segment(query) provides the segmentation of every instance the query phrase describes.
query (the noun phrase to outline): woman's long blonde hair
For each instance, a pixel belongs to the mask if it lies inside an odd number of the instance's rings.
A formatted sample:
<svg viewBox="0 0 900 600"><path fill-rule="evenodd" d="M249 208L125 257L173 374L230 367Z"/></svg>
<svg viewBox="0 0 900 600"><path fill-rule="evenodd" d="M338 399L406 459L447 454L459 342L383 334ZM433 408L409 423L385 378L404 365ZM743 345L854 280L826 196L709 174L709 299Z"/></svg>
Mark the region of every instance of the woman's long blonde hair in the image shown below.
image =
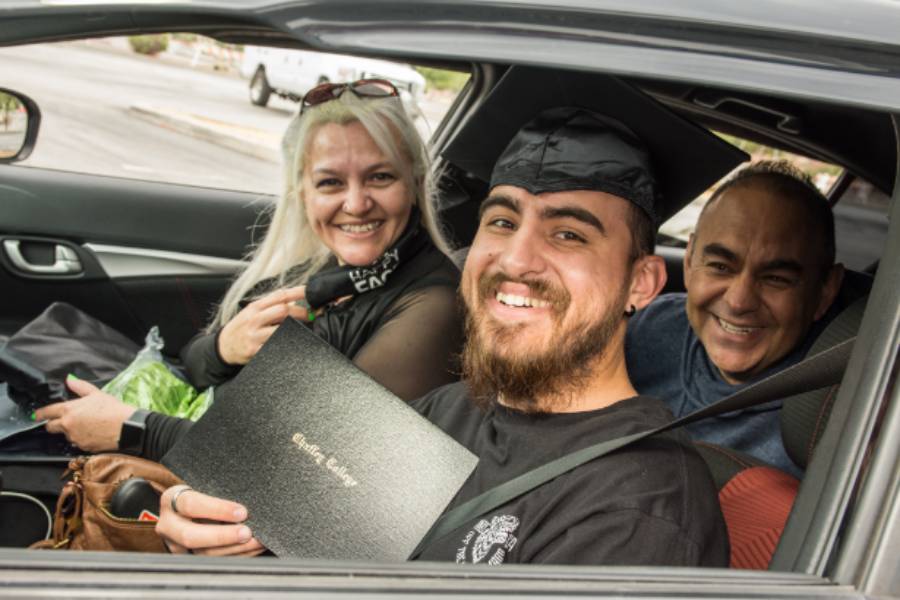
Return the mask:
<svg viewBox="0 0 900 600"><path fill-rule="evenodd" d="M225 295L208 330L223 326L238 313L240 301L261 281L272 278L274 282L259 293L306 283L309 277L322 267L331 256L331 252L316 235L307 218L303 198L302 180L307 149L313 135L322 125L333 123L344 125L359 121L401 175L421 213L421 221L436 246L446 254L448 247L438 227L433 204L434 191L429 160L425 145L399 98L361 98L346 90L339 98L307 109L291 120L282 141L283 173L283 191L274 207L265 238L248 254L249 263L239 274ZM290 269L298 265L305 266L299 271Z"/></svg>

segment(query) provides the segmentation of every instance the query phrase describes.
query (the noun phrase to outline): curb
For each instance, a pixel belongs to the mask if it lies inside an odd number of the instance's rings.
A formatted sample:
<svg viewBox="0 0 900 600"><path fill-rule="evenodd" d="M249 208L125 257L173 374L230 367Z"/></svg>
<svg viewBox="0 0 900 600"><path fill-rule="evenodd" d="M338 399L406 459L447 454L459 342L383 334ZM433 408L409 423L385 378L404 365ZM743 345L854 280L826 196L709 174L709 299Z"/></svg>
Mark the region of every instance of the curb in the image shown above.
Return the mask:
<svg viewBox="0 0 900 600"><path fill-rule="evenodd" d="M255 128L227 123L196 115L163 109L143 104L133 104L127 109L130 114L145 121L158 125L167 129L188 135L194 138L210 142L256 158L279 164L281 158L279 136Z"/></svg>

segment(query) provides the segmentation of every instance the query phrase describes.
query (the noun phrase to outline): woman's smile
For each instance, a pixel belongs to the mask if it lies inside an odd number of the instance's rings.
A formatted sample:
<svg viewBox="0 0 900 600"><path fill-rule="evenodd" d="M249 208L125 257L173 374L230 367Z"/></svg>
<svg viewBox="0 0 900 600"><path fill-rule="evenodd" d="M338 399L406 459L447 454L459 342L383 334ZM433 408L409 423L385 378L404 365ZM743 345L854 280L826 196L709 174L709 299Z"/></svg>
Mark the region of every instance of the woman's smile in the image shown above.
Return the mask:
<svg viewBox="0 0 900 600"><path fill-rule="evenodd" d="M375 231L384 225L384 220L374 220L370 221L357 223L343 223L336 226L345 234L357 237L362 237Z"/></svg>

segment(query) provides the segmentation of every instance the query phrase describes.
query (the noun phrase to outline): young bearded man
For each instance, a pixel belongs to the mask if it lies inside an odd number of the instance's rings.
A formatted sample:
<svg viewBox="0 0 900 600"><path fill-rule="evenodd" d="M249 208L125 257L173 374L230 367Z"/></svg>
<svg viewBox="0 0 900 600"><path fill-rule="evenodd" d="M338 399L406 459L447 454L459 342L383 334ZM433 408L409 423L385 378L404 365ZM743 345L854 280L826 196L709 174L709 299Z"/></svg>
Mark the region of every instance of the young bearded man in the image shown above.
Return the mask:
<svg viewBox="0 0 900 600"><path fill-rule="evenodd" d="M700 217L685 254L684 277L687 294L664 294L629 321L626 344L628 369L637 390L663 398L677 417L702 408L802 359L828 319L824 318L837 294L843 277L843 266L835 263L834 219L829 203L804 174L786 162L761 162L742 169L714 193ZM736 449L800 477L802 473L784 450L780 425L780 402L768 404L696 423L687 427L694 438Z"/></svg>

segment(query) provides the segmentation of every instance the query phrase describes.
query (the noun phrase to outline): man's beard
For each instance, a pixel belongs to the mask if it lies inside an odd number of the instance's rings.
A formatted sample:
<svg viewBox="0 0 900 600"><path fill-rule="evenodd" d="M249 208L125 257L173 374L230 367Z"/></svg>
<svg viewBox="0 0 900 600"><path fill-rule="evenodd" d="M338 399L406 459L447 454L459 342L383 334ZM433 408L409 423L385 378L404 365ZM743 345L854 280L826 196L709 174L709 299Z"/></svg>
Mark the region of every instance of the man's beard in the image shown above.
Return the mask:
<svg viewBox="0 0 900 600"><path fill-rule="evenodd" d="M515 348L516 330L527 325L503 325L492 322L486 314L475 315L486 299L494 295L501 282L514 280L499 273L479 280L475 307L466 304L466 341L462 357L463 375L477 404L486 407L498 396L502 396L504 404L521 411L533 413L552 412L569 405L592 377L594 367L600 359L620 325L627 300L627 289L623 286L614 302L596 320L580 322L563 330L562 320L571 298L567 291L540 280L534 281L520 280L516 282L528 285L533 295L549 302L553 315L553 333L544 350L522 355L514 350L502 354L489 348Z"/></svg>

